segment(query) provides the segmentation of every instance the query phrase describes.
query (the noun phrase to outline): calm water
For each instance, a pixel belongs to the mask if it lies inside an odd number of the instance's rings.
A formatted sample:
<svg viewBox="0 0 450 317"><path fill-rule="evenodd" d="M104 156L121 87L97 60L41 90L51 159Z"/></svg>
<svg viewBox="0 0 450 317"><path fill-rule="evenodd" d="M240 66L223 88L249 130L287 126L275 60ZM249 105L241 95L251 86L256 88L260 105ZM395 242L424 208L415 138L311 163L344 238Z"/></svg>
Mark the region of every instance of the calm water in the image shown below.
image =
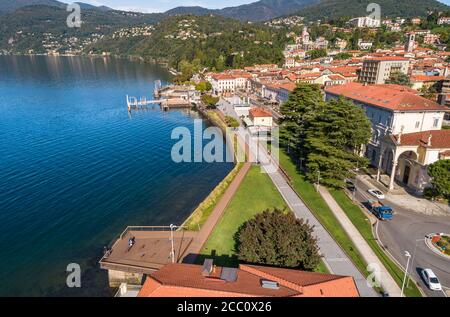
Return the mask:
<svg viewBox="0 0 450 317"><path fill-rule="evenodd" d="M76 295L107 296L112 293L107 286L107 273L98 268L97 262L101 256L103 248L128 225L165 225L182 223L189 214L232 168L232 164L207 163L177 164L170 160L170 150L175 141L170 139L172 128L184 125L193 131L193 121L199 115L185 111L162 112L158 110L141 111L128 114L125 103L125 94L151 97L154 79L168 80L168 74L158 67L120 60L59 57L0 57L0 295L13 296ZM82 268L82 289L68 289L65 285L66 267L70 263L79 263Z"/></svg>

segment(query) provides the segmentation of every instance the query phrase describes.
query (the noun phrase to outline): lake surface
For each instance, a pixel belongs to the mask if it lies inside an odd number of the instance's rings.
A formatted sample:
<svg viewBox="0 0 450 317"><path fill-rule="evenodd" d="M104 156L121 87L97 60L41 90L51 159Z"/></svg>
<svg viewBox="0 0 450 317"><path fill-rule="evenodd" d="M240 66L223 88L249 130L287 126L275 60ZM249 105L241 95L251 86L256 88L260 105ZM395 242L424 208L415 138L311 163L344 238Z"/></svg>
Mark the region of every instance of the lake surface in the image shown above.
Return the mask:
<svg viewBox="0 0 450 317"><path fill-rule="evenodd" d="M163 112L158 109L127 113L125 95L152 97L154 79L160 79L163 83L171 79L166 71L156 66L113 59L74 57L26 57L0 56L0 296L109 296L113 293L107 286L107 272L99 269L98 262L104 246L108 244L129 225L158 225L181 224L196 207L232 168L232 163L173 163L170 156L171 149L176 140L171 140L171 130L182 125L193 131L193 120L199 118L198 113L180 110ZM69 263L78 263L82 268L81 289L66 288L66 268Z"/></svg>

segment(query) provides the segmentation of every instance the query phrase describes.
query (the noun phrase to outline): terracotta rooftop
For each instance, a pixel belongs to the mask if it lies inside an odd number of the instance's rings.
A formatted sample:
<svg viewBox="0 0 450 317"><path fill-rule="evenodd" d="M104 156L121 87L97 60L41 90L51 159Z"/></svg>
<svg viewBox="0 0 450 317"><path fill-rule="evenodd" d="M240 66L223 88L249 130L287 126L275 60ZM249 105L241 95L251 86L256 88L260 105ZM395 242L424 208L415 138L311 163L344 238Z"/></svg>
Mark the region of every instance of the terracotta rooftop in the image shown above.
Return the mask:
<svg viewBox="0 0 450 317"><path fill-rule="evenodd" d="M240 265L238 269L225 268L214 266L210 274L203 274L203 266L188 264L167 264L158 271L149 275L138 296L143 297L262 297L290 297L294 296L311 297L358 297L359 293L352 277L301 271L292 269L275 268L249 265ZM263 281L275 282L275 287L271 288L263 287ZM223 278L224 273L231 271L235 274L224 274L235 277L227 280Z"/></svg>
<svg viewBox="0 0 450 317"><path fill-rule="evenodd" d="M411 76L411 80L415 82L419 82L421 81L425 82L430 81L440 81L445 79L445 76L434 76L418 75L414 75L416 76Z"/></svg>
<svg viewBox="0 0 450 317"><path fill-rule="evenodd" d="M344 97L367 104L395 111L446 111L446 107L422 97L414 94L407 90L410 88L396 85L364 85L352 82L347 84L328 87L325 88L326 93Z"/></svg>
<svg viewBox="0 0 450 317"><path fill-rule="evenodd" d="M450 130L432 130L430 131L425 131L413 133L402 134L400 139L401 143L400 145L405 146L417 146L421 145L433 149L450 149ZM399 136L395 134L394 138L397 142Z"/></svg>
<svg viewBox="0 0 450 317"><path fill-rule="evenodd" d="M366 61L407 61L410 59L398 56L380 56L382 57L378 57L368 58L364 60Z"/></svg>
<svg viewBox="0 0 450 317"><path fill-rule="evenodd" d="M266 110L262 108L256 107L255 108L251 108L249 111L252 117L272 117L272 114Z"/></svg>

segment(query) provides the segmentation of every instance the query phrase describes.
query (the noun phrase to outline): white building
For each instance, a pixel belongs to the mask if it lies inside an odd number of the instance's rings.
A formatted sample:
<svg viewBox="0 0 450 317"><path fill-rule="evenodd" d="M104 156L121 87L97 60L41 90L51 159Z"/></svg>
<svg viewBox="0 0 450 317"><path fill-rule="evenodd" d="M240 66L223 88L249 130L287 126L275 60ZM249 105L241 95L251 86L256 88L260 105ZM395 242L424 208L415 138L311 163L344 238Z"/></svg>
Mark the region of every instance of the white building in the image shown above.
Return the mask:
<svg viewBox="0 0 450 317"><path fill-rule="evenodd" d="M373 44L373 42L371 41L360 39L358 39L358 47L362 50L368 50L372 48Z"/></svg>
<svg viewBox="0 0 450 317"><path fill-rule="evenodd" d="M427 133L441 129L447 108L446 107L412 93L410 89L406 87L395 85L371 85L367 86L357 83L349 83L344 85L325 87L326 99L334 99L342 96L351 100L357 105L364 109L367 116L370 120L372 124L372 138L365 148L366 155L369 159L372 165L380 168L396 177L396 166L401 153L393 151L385 153L387 146L382 144L386 138L402 134ZM391 178L390 190L394 187L393 178ZM405 178L407 186L410 180ZM422 161L430 163L432 160ZM424 186L420 186L422 191Z"/></svg>
<svg viewBox="0 0 450 317"><path fill-rule="evenodd" d="M211 75L208 79L212 86L213 93L217 95L230 94L234 93L238 90L245 90L249 88L249 80L252 76L250 74L243 72L232 72L227 73L223 73L215 74Z"/></svg>
<svg viewBox="0 0 450 317"><path fill-rule="evenodd" d="M251 108L249 112L249 118L255 127L264 127L271 128L273 125L273 121L272 114L268 111L262 108L256 107L255 108Z"/></svg>
<svg viewBox="0 0 450 317"><path fill-rule="evenodd" d="M450 24L450 17L440 17L439 19L438 17L437 24L439 25Z"/></svg>
<svg viewBox="0 0 450 317"><path fill-rule="evenodd" d="M408 74L409 65L409 61L407 58L394 56L388 56L384 57L370 58L364 60L362 68L359 74L358 80L363 83L370 84L383 84L395 73L399 73Z"/></svg>
<svg viewBox="0 0 450 317"><path fill-rule="evenodd" d="M372 28L376 28L380 27L381 23L381 20L372 18L367 16L368 17L359 17L351 19L348 23L359 28L368 27Z"/></svg>

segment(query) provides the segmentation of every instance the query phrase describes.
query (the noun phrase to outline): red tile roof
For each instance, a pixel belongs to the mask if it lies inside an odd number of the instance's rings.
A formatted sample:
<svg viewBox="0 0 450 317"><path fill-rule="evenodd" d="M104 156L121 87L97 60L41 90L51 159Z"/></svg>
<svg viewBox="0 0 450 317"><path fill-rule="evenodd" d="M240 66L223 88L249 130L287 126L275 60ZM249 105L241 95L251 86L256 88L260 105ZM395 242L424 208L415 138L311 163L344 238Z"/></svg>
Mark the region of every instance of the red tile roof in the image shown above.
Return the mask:
<svg viewBox="0 0 450 317"><path fill-rule="evenodd" d="M215 267L210 275L206 277L202 275L202 266L187 264L168 264L156 272L149 275L138 296L143 297L238 297L252 296L288 297L294 296L313 297L358 297L359 293L352 277L301 271L290 269L274 268L249 265L241 265L237 271L237 279L233 281L225 281L220 278L223 267ZM262 279L279 283L279 289L265 288L261 286Z"/></svg>
<svg viewBox="0 0 450 317"><path fill-rule="evenodd" d="M415 76L411 76L411 80L415 82L429 82L440 81L445 79L445 76L435 76L417 75L413 75Z"/></svg>
<svg viewBox="0 0 450 317"><path fill-rule="evenodd" d="M400 145L405 146L417 146L422 145L434 149L450 149L450 130L431 130L429 131L425 131L413 133L402 134L400 139L401 143ZM397 142L399 135L395 135L394 138ZM427 144L430 139L430 145Z"/></svg>
<svg viewBox="0 0 450 317"><path fill-rule="evenodd" d="M366 61L407 61L410 59L406 58L397 56L381 56L383 57L379 57L367 58Z"/></svg>
<svg viewBox="0 0 450 317"><path fill-rule="evenodd" d="M256 107L255 108L251 108L249 111L251 116L254 117L272 117L272 114L266 110L262 108Z"/></svg>
<svg viewBox="0 0 450 317"><path fill-rule="evenodd" d="M341 96L367 104L395 111L446 111L447 108L427 99L409 92L407 87L403 87L403 91L398 89L398 85L368 85L366 86L359 83L351 83L324 88L326 92L334 95Z"/></svg>

